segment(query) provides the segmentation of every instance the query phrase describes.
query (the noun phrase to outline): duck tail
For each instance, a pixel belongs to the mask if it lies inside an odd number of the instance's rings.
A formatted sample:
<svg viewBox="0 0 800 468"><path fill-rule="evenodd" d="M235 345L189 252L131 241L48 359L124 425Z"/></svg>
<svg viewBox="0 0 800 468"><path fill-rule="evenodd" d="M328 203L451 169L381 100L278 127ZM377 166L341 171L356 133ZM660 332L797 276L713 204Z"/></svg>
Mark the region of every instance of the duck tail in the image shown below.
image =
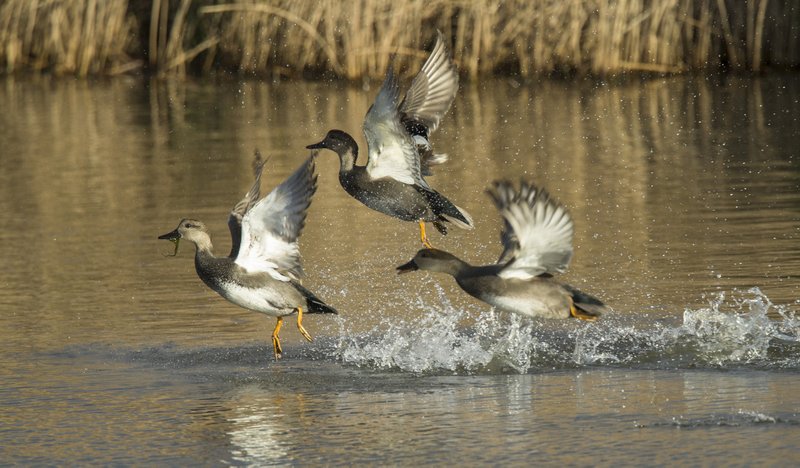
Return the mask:
<svg viewBox="0 0 800 468"><path fill-rule="evenodd" d="M431 208L439 221L444 221L449 222L463 229L473 229L474 226L472 218L467 211L459 207L454 204L435 190L419 188L420 192L427 198Z"/></svg>
<svg viewBox="0 0 800 468"><path fill-rule="evenodd" d="M447 221L462 229L470 230L474 228L474 224L472 218L467 211L455 205L452 205L458 213L458 215L454 216L447 212L441 213L441 217Z"/></svg>
<svg viewBox="0 0 800 468"><path fill-rule="evenodd" d="M338 315L338 311L329 306L317 298L313 297L307 299L307 303L309 308L308 313L311 314L317 313L322 314L334 314Z"/></svg>
<svg viewBox="0 0 800 468"><path fill-rule="evenodd" d="M565 285L565 286L572 295L573 302L575 307L580 313L579 318L584 318L590 320L592 320L604 314L612 311L612 309L603 303L603 302L591 295L583 292L571 286Z"/></svg>
<svg viewBox="0 0 800 468"><path fill-rule="evenodd" d="M579 312L579 314L575 316L584 320L593 320L603 315L607 310L607 306L599 306L595 304L579 303L575 302L574 305Z"/></svg>
<svg viewBox="0 0 800 468"><path fill-rule="evenodd" d="M294 286L306 298L308 310L305 312L311 314L339 314L336 310L326 304L307 289L295 281Z"/></svg>

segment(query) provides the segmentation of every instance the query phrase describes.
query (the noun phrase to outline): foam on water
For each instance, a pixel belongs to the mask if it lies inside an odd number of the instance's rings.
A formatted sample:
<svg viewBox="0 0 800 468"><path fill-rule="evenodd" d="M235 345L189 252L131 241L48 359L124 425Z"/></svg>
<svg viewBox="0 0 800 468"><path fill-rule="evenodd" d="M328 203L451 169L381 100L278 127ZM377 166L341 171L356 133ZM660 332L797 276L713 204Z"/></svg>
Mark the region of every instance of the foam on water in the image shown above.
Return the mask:
<svg viewBox="0 0 800 468"><path fill-rule="evenodd" d="M775 305L756 287L744 292L735 291L728 299L725 293L720 293L710 302L709 307L684 311L682 326L674 330L664 330L665 342L687 343L694 347L698 355L703 361L715 366L721 366L732 363L759 364L770 367L797 367L799 362L798 344L800 344L800 321L788 307ZM771 313L777 317L776 321L770 318Z"/></svg>
<svg viewBox="0 0 800 468"><path fill-rule="evenodd" d="M340 337L330 353L343 363L368 368L419 373L441 372L466 373L503 373L603 365L644 368L712 368L743 367L800 369L800 321L790 307L775 305L757 288L714 295L706 307L684 310L680 324L664 324L645 315L619 312L610 314L595 323L538 320L490 310L460 310L449 302L440 288L438 304L427 304L418 299L408 306L422 311L421 317L412 321L386 320L366 334L348 334L347 318L341 318Z"/></svg>
<svg viewBox="0 0 800 468"><path fill-rule="evenodd" d="M428 306L418 299L412 306L428 310L420 319L413 322L387 320L367 334L351 336L347 332L348 327L342 326L336 353L346 363L383 369L396 369L414 372L424 372L432 370L448 370L452 371L475 366L485 366L492 360L492 353L482 347L478 339L459 327L459 322L466 318L468 314L453 307L445 296L442 290L438 289L441 305Z"/></svg>

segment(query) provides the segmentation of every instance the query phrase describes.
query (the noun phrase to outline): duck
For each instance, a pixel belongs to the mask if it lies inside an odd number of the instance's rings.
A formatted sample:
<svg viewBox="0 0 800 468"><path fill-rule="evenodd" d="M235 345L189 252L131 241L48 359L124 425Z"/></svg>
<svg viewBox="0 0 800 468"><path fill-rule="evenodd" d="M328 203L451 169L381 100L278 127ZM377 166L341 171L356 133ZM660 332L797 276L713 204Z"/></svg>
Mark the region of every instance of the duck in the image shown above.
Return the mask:
<svg viewBox="0 0 800 468"><path fill-rule="evenodd" d="M496 264L474 266L446 251L427 248L419 250L410 261L397 267L398 274L421 270L443 273L453 276L461 289L470 295L496 308L531 317L554 319L575 318L592 322L612 309L595 297L555 279L554 274L565 272L573 253L574 223L566 208L551 197L547 190L521 180L518 190L507 180L495 181L487 191L504 220L504 229L500 235L504 249Z"/></svg>
<svg viewBox="0 0 800 468"><path fill-rule="evenodd" d="M423 177L432 173L432 167L448 160L447 154L434 152L429 138L454 100L458 87L458 74L445 44L444 37L439 30L433 50L401 100L399 86L391 66L379 91L364 120L363 131L367 141L368 162L363 166L356 165L359 148L353 137L346 132L336 129L329 130L322 141L306 146L311 150L328 149L338 154L340 160L339 179L341 185L348 194L369 208L398 219L419 223L421 243L428 248L433 248L426 233L425 223L430 222L443 235L447 234L447 223L463 229L472 229L474 225L471 215L431 187Z"/></svg>
<svg viewBox="0 0 800 468"><path fill-rule="evenodd" d="M195 244L195 266L197 274L208 287L230 302L246 309L274 317L278 320L271 336L275 360L279 359L283 353L279 335L285 317L296 313L298 330L308 342L313 339L302 324L304 314L337 314L336 310L329 306L301 284L303 273L298 242L317 183L314 152L300 167L266 196L260 199L260 184L264 163L257 152L254 167L255 181L250 189L231 211L228 218L232 247L228 256L215 257L209 232L205 224L197 219L184 218L173 231L158 237L175 243L173 256L177 255L180 240L185 239Z"/></svg>

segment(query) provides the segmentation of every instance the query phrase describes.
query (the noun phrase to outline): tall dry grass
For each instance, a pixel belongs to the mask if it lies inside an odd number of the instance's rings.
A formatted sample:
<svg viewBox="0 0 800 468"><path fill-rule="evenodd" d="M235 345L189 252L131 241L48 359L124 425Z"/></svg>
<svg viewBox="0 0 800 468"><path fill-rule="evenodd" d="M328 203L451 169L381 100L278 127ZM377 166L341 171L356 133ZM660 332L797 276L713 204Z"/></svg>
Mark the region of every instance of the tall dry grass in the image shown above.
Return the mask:
<svg viewBox="0 0 800 468"><path fill-rule="evenodd" d="M418 0L395 2L366 0L347 2L332 0L278 0L266 2L257 0L239 0L232 3L201 7L200 14L217 17L215 34L220 37L219 55L224 58L224 65L246 74L294 74L306 72L329 72L348 79L383 75L394 53L399 70L411 60L424 58L424 52L419 50L420 41L430 39L436 10L430 11L430 3Z"/></svg>
<svg viewBox="0 0 800 468"><path fill-rule="evenodd" d="M119 70L119 59L133 42L143 45L136 54L161 74L203 73L220 70L246 75L294 76L331 74L351 80L382 76L393 56L398 70L413 69L426 56L422 48L429 44L437 27L450 37L455 60L464 73L472 76L503 71L524 77L553 72L606 75L636 71L666 73L721 67L757 71L767 66L800 67L800 0L473 0L111 0L7 0L0 7L0 62L6 70L51 68L58 72L83 74ZM132 24L140 24L139 37L131 38Z"/></svg>
<svg viewBox="0 0 800 468"><path fill-rule="evenodd" d="M213 35L220 38L219 56L226 58L225 65L243 74L299 74L323 70L348 79L383 76L392 53L401 70L425 57L419 50L432 39L434 29L439 28L452 38L454 57L463 72L472 76L501 71L518 72L522 77L555 72L606 75L634 71L673 73L706 68L729 67L734 69L759 71L765 64L800 66L800 4L799 0L509 0L502 2L486 0L412 0L401 2L386 0L356 0L348 2L329 0L238 0L199 8L199 13L217 18Z"/></svg>
<svg viewBox="0 0 800 468"><path fill-rule="evenodd" d="M150 19L148 56L150 66L160 74L185 74L188 66L194 59L216 45L220 39L214 34L209 35L204 33L203 28L209 29L197 17L196 10L198 2L191 0L180 0L176 8L172 8L170 0L152 0Z"/></svg>
<svg viewBox="0 0 800 468"><path fill-rule="evenodd" d="M4 0L0 5L0 67L7 72L19 70L49 70L59 74L73 74L81 76L102 73L120 73L138 65L125 54L134 39L133 35L135 19L128 15L128 0Z"/></svg>

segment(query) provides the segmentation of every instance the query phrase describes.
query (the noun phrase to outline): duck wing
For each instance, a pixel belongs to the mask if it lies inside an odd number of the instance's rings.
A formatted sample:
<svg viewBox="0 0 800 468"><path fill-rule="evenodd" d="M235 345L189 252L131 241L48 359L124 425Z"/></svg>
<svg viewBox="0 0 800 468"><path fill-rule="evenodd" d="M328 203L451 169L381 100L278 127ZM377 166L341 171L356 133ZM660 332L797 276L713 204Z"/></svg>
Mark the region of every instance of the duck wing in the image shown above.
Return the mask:
<svg viewBox="0 0 800 468"><path fill-rule="evenodd" d="M300 259L298 240L305 222L307 211L310 205L312 196L316 190L315 158L313 154L289 177L253 206L243 217L241 246L234 263L251 272L265 272L274 278L284 281L297 280L303 275Z"/></svg>
<svg viewBox="0 0 800 468"><path fill-rule="evenodd" d="M231 235L232 246L229 258L235 258L238 254L241 241L241 233L242 219L247 212L255 205L260 196L260 183L265 161L263 160L259 151L255 150L253 165L254 182L250 189L238 203L233 208L228 217L228 225Z"/></svg>
<svg viewBox="0 0 800 468"><path fill-rule="evenodd" d="M430 134L435 131L443 117L452 105L457 92L459 80L457 69L445 44L444 36L441 31L437 31L437 39L432 52L411 84L399 106L401 121L406 130L411 136L420 155L423 175L430 175L430 169L432 165L441 164L447 160L447 154L435 154L428 139Z"/></svg>
<svg viewBox="0 0 800 468"><path fill-rule="evenodd" d="M513 185L505 180L494 183L488 192L504 219L504 229L501 235L504 250L498 262L506 265L498 275L504 278L528 279L544 274L551 274L565 271L573 253L574 224L567 210L557 202L544 190L522 181L519 191L515 191Z"/></svg>
<svg viewBox="0 0 800 468"><path fill-rule="evenodd" d="M388 177L409 185L417 185L430 191L429 185L422 179L419 154L410 135L406 131L401 122L398 108L399 98L399 88L391 67L373 104L366 115L363 129L368 145L368 161L366 171L372 180Z"/></svg>

